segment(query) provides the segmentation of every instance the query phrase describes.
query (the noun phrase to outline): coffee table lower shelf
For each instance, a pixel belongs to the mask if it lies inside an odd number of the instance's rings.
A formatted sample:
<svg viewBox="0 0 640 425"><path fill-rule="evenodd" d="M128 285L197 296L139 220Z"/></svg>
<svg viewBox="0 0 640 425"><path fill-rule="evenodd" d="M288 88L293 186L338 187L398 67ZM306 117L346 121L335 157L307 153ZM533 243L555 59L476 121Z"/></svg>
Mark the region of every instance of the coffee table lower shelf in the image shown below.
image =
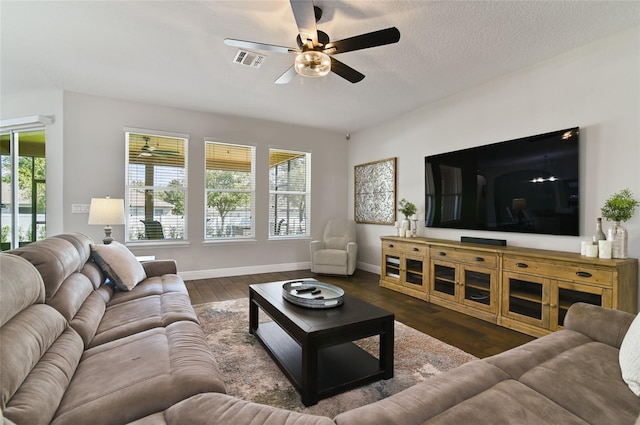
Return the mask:
<svg viewBox="0 0 640 425"><path fill-rule="evenodd" d="M306 400L303 395L303 403L308 406L316 403L317 399L326 398L375 381L388 378L389 372L380 369L380 360L352 342L341 344L318 349L317 390L307 389L313 394L311 398ZM302 373L302 347L293 339L275 322L266 322L259 325L254 334L272 357L286 376L301 394L305 392Z"/></svg>

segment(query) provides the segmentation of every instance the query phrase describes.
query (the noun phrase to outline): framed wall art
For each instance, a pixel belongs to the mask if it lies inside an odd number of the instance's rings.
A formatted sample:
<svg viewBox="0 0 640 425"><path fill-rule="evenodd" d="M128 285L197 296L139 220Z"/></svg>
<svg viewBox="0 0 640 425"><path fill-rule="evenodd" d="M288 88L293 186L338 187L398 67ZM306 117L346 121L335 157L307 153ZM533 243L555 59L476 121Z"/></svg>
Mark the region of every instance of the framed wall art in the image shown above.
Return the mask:
<svg viewBox="0 0 640 425"><path fill-rule="evenodd" d="M360 223L383 224L394 224L396 220L396 157L363 164L355 165L354 170L355 175L354 182L355 186L354 197L354 217L356 222Z"/></svg>

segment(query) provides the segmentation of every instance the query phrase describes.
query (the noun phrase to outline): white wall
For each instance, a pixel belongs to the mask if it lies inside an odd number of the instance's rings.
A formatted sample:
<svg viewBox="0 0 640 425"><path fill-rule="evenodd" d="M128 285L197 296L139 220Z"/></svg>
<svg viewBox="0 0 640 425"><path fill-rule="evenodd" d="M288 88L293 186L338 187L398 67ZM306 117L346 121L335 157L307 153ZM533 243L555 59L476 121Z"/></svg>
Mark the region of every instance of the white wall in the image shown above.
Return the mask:
<svg viewBox="0 0 640 425"><path fill-rule="evenodd" d="M66 92L64 96L64 232L78 231L88 234L97 242L103 238L102 227L87 225L88 214L71 214L71 204L89 204L91 197L124 197L125 177L124 163L125 155L124 127L131 127L189 134L188 244L131 249L138 255L154 255L158 258L175 258L182 276L191 278L304 268L309 268L309 239L268 241L268 148L272 147L312 152L312 194L311 205L312 237L321 237L327 219L346 216L347 147L344 136L339 133L252 119L210 114ZM254 144L257 148L256 242L203 244L204 224L204 138L231 143ZM119 241L124 241L124 226L115 226L113 237Z"/></svg>
<svg viewBox="0 0 640 425"><path fill-rule="evenodd" d="M349 213L353 217L353 165L398 156L397 183L398 199L406 198L416 204L424 217L424 156L533 135L575 126L581 126L581 156L580 160L581 210L580 237L551 236L429 228L419 227L419 235L446 239L459 240L461 235L506 239L509 245L580 252L580 239L591 236L602 205L611 194L627 187L640 200L640 27L631 29L467 91L366 130L352 134L349 144ZM358 229L360 267L380 273L380 236L393 234L393 227L361 224ZM626 225L629 232L629 257L640 258L640 210ZM427 66L424 78L429 78Z"/></svg>
<svg viewBox="0 0 640 425"><path fill-rule="evenodd" d="M54 123L45 127L47 170L47 233L52 234L58 234L63 232L63 170L64 166L63 157L63 101L62 92L58 90L41 90L9 96L3 94L0 101L0 120L40 115L50 116L54 117Z"/></svg>

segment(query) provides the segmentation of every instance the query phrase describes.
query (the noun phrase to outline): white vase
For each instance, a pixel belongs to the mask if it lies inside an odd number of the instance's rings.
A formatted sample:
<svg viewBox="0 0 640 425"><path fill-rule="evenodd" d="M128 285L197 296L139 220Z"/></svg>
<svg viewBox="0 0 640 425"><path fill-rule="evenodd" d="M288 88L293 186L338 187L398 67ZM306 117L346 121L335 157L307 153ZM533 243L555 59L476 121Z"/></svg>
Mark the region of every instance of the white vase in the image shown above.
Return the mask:
<svg viewBox="0 0 640 425"><path fill-rule="evenodd" d="M404 219L402 222L402 223L401 227L406 230L410 230L410 221L408 219Z"/></svg>
<svg viewBox="0 0 640 425"><path fill-rule="evenodd" d="M622 259L627 258L628 242L628 233L626 228L621 225L619 221L616 221L607 231L607 240L612 242L612 247L611 258L617 258Z"/></svg>

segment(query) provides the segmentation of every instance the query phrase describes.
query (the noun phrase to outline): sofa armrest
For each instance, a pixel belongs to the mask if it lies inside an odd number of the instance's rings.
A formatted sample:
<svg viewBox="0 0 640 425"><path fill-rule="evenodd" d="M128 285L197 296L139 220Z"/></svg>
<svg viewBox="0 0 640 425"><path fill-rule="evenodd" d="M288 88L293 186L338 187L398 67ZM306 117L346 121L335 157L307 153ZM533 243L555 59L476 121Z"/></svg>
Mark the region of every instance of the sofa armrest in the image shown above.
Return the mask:
<svg viewBox="0 0 640 425"><path fill-rule="evenodd" d="M635 317L635 315L625 312L601 307L585 303L575 303L570 307L565 318L564 325L566 329L577 331L597 341L607 344L619 349L623 339L629 328L631 323Z"/></svg>
<svg viewBox="0 0 640 425"><path fill-rule="evenodd" d="M165 274L177 274L177 264L175 260L153 260L151 261L144 261L141 263L146 273L147 277L154 277L161 276Z"/></svg>

